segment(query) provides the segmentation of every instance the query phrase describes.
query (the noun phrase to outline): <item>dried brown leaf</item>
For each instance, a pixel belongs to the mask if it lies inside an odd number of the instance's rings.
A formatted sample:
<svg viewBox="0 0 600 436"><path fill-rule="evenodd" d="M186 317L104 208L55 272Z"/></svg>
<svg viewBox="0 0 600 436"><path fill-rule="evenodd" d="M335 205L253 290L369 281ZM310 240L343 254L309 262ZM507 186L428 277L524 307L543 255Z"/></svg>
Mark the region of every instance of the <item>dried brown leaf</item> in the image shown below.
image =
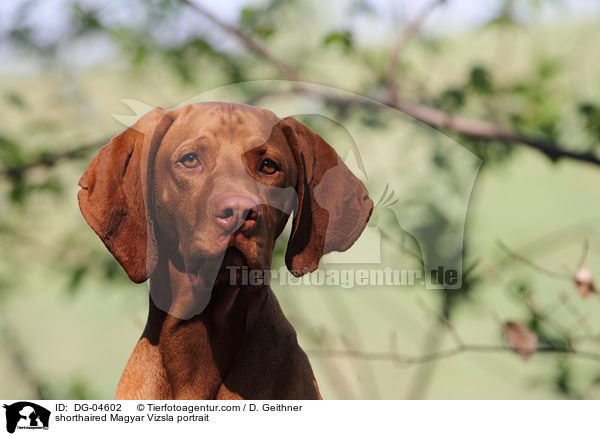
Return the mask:
<svg viewBox="0 0 600 436"><path fill-rule="evenodd" d="M522 323L510 321L504 324L504 334L507 346L526 361L534 351L535 352L538 346L538 339L536 334L532 332L529 328Z"/></svg>
<svg viewBox="0 0 600 436"><path fill-rule="evenodd" d="M582 266L575 274L573 278L573 283L576 285L578 293L582 298L586 299L592 296L596 293L595 283L594 279L590 270Z"/></svg>

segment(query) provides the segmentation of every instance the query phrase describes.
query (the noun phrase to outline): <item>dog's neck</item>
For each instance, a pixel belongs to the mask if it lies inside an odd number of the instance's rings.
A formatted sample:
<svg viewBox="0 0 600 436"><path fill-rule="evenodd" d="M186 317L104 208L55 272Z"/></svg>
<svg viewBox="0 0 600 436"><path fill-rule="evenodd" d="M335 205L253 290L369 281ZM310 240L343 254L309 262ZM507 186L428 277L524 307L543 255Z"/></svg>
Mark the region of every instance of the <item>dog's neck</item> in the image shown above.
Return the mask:
<svg viewBox="0 0 600 436"><path fill-rule="evenodd" d="M150 281L150 304L146 328L143 335L153 344L158 345L169 386L174 397L181 398L214 398L223 380L230 369L236 353L244 339L244 333L255 321L260 310L268 296L268 287L256 288L222 285L213 288L209 296L210 300L199 314L198 309L204 306L206 296L193 291L187 274L178 271L170 260L159 263Z"/></svg>

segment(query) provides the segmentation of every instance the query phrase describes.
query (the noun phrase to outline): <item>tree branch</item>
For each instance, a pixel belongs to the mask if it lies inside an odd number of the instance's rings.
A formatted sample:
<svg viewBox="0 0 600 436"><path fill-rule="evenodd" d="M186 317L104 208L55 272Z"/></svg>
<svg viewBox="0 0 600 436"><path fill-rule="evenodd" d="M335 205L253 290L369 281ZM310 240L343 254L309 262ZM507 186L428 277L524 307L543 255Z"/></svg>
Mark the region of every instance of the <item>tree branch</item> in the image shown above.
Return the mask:
<svg viewBox="0 0 600 436"><path fill-rule="evenodd" d="M414 18L399 36L396 41L390 53L387 70L384 78L384 82L388 91L388 97L391 102L397 102L398 95L396 75L400 59L409 43L416 34L427 18L437 6L445 2L445 0L435 0L425 6Z"/></svg>
<svg viewBox="0 0 600 436"><path fill-rule="evenodd" d="M489 122L451 115L438 109L401 100L396 103L387 101L387 104L425 123L438 128L452 131L470 137L488 140L497 140L526 145L541 152L553 160L561 158L566 158L600 165L600 158L591 152L579 152L566 149L559 144L542 138L527 136L498 126Z"/></svg>
<svg viewBox="0 0 600 436"><path fill-rule="evenodd" d="M291 67L284 62L280 60L274 55L263 45L239 28L223 21L211 12L200 5L190 0L180 0L185 4L192 8L207 19L215 24L227 33L234 36L248 49L263 58L275 67L284 78L291 80L300 80L299 74Z"/></svg>
<svg viewBox="0 0 600 436"><path fill-rule="evenodd" d="M19 372L22 379L29 385L36 399L44 399L44 393L41 388L44 383L31 367L22 347L21 347L17 338L9 324L5 322L0 327L0 335L2 339L5 350L9 355L13 363Z"/></svg>
<svg viewBox="0 0 600 436"><path fill-rule="evenodd" d="M481 345L463 344L445 350L413 356L400 354L393 352L368 352L351 349L343 349L339 350L329 349L310 349L306 350L307 354L323 357L341 357L357 359L361 360L390 362L401 365L410 365L421 364L452 357L462 353L473 352L479 353L500 352L504 352L508 351L513 352L520 351L518 349L500 345ZM532 352L537 353L568 354L588 360L600 361L600 353L584 351L578 351L568 348L563 348L555 346L540 347Z"/></svg>
<svg viewBox="0 0 600 436"><path fill-rule="evenodd" d="M61 160L78 158L86 156L93 151L98 150L109 141L107 140L89 143L66 151L51 153L43 153L36 157L21 165L7 167L0 170L0 176L3 176L13 178L17 178L32 169L39 167L51 167L58 163Z"/></svg>
<svg viewBox="0 0 600 436"><path fill-rule="evenodd" d="M571 274L564 273L551 270L541 266L526 258L512 250L505 244L501 241L497 241L498 245L508 256L525 264L536 270L540 273L547 276L554 278L571 281L573 277Z"/></svg>
<svg viewBox="0 0 600 436"><path fill-rule="evenodd" d="M487 140L496 140L522 144L541 152L553 160L564 158L591 163L600 166L600 158L591 152L579 152L566 149L559 144L542 138L532 137L500 127L489 122L452 115L435 108L398 99L390 99L387 101L381 102L433 127L453 132L470 137ZM303 77L300 73L277 57L264 46L236 26L226 23L204 8L191 0L181 0L224 31L237 39L252 52L261 57L274 66L285 79L296 81L301 81ZM332 102L345 103L357 103L357 100L346 100L326 95L328 93L318 92L324 98ZM424 20L429 12L429 8L422 11L418 18L422 15ZM300 84L296 84L299 90L303 91L307 90ZM430 6L439 3L434 1Z"/></svg>
<svg viewBox="0 0 600 436"><path fill-rule="evenodd" d="M343 105L356 105L373 107L379 104L385 104L435 128L449 131L472 138L501 141L525 145L542 153L554 161L563 158L589 163L600 166L600 159L595 153L574 151L564 148L561 144L542 138L528 136L485 121L453 115L432 107L407 101L393 96L386 101L341 98L326 91L316 91L299 82L303 79L300 73L277 57L263 45L239 28L223 21L206 9L190 0L180 0L239 41L249 50L264 59L276 68L283 78L298 82L294 84L296 90L316 95L334 104ZM32 168L41 167L51 167L61 160L81 157L98 148L106 142L83 145L64 152L44 154L23 165L1 169L0 176L18 177ZM433 8L443 0L436 0L422 10L413 23L414 29L409 32L414 33ZM406 41L397 43L394 57L400 58L404 46L411 37L405 36ZM254 97L254 101L273 94L278 92L267 92ZM411 26L405 31L408 32Z"/></svg>

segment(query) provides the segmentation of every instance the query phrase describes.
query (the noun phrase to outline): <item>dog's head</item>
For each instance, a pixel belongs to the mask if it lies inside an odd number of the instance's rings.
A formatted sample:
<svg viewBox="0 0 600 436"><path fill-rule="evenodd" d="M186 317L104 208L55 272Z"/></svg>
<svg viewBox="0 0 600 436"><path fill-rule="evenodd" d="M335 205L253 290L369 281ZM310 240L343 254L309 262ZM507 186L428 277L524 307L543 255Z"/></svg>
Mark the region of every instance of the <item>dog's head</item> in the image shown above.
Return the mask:
<svg viewBox="0 0 600 436"><path fill-rule="evenodd" d="M352 245L364 229L373 207L365 187L350 171L331 147L317 134L293 118L280 119L269 111L243 105L223 103L201 103L170 111L154 109L103 147L80 180L79 204L84 217L134 282L141 282L152 276L159 259L168 259L179 272L186 272L193 288L211 288L227 266L245 266L258 269L269 268L276 239L282 231L290 214L295 211L285 262L291 272L298 276L316 269L322 256L331 251L344 251Z"/></svg>

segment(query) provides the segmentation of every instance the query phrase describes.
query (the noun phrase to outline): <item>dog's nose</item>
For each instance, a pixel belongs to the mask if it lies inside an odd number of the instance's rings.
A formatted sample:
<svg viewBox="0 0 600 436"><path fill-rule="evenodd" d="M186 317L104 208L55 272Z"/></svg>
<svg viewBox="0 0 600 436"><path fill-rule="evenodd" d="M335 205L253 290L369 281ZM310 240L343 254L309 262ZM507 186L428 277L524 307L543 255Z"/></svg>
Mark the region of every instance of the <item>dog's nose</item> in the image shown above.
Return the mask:
<svg viewBox="0 0 600 436"><path fill-rule="evenodd" d="M214 215L218 226L222 228L228 235L236 231L247 232L255 228L259 216L260 210L256 201L247 196L239 194L227 194L218 198L215 203Z"/></svg>

